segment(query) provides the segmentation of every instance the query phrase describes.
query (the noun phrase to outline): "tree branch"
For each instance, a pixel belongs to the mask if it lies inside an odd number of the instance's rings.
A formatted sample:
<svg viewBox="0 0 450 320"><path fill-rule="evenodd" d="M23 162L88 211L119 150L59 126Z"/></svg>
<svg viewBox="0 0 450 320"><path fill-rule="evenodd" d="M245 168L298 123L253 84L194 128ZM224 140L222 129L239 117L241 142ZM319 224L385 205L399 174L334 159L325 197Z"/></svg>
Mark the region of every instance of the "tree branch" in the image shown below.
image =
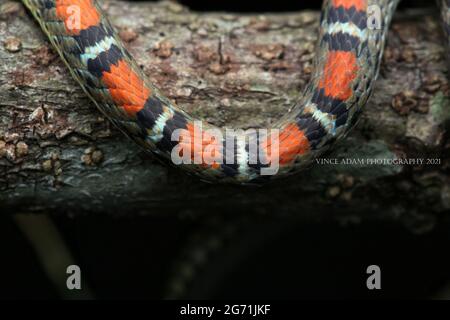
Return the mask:
<svg viewBox="0 0 450 320"><path fill-rule="evenodd" d="M446 128L449 119L448 98L449 85L445 73L443 38L436 12L416 20L417 11L398 14L390 33L387 49L373 97L367 106L357 127L327 158L347 159L350 163L337 165L316 164L310 171L260 188L208 185L175 169L157 163L114 129L86 97L49 45L38 26L18 2L5 2L0 9L0 168L1 210L11 212L101 212L111 210L117 214L146 214L226 212L236 207L258 213L287 213L306 218L329 217L328 210L333 209L338 217L381 218L400 219L412 225L421 220L420 227L427 226L444 210L450 208L450 191L448 173L449 144ZM131 4L124 2L102 1L105 9L131 52L145 71L165 93L191 113L215 124L241 128L268 126L292 105L307 82L311 71L320 13L309 11L285 14L247 15L214 13L198 14L171 2ZM354 163L358 159L392 159L396 157L434 159L435 164L381 165Z"/></svg>

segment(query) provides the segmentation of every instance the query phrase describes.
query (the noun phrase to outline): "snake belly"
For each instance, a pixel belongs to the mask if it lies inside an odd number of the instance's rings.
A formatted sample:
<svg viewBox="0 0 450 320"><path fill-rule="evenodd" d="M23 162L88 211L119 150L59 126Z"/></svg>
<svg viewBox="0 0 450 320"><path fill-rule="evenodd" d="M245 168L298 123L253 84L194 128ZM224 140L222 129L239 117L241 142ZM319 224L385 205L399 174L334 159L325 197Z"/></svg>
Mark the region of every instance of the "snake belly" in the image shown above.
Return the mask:
<svg viewBox="0 0 450 320"><path fill-rule="evenodd" d="M174 148L182 146L192 147L187 157L200 160L194 163L179 163L180 167L208 181L247 183L265 181L275 177L282 177L308 167L337 141L343 138L356 122L370 96L379 71L387 30L399 0L324 0L315 61L311 79L295 105L275 124L277 149L275 156L269 139L262 139L257 130L246 130L230 135L225 128L217 128L194 119L162 94L145 75L123 45L116 32L95 0L22 0L32 13L51 42L69 68L72 75L103 114L124 133L146 150L170 162ZM448 8L450 0L444 0L442 9L446 30L450 33ZM378 10L380 20L377 29L370 26L370 10ZM272 175L261 174L276 160L278 164L278 171ZM181 132L181 139L173 140L174 132ZM210 146L216 147L213 157L207 151ZM80 20L74 20L74 13L78 11ZM219 132L216 137L207 132Z"/></svg>

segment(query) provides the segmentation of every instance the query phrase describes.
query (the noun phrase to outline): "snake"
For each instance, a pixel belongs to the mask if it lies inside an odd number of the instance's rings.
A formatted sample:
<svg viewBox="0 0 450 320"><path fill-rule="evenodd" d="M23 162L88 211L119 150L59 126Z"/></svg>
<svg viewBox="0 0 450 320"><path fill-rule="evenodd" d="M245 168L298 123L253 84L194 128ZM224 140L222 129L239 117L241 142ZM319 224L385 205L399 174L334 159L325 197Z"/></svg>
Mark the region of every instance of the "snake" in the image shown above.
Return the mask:
<svg viewBox="0 0 450 320"><path fill-rule="evenodd" d="M193 117L163 94L142 70L123 44L118 34L96 0L22 0L68 68L73 77L96 106L117 128L146 151L162 161L176 166L204 181L243 184L262 183L276 178L288 176L312 167L315 159L323 155L347 135L357 122L372 93L379 71L390 23L400 0L323 0L314 62L310 79L296 101L271 128L260 128L235 130L217 127ZM445 36L450 40L450 0L439 0Z"/></svg>

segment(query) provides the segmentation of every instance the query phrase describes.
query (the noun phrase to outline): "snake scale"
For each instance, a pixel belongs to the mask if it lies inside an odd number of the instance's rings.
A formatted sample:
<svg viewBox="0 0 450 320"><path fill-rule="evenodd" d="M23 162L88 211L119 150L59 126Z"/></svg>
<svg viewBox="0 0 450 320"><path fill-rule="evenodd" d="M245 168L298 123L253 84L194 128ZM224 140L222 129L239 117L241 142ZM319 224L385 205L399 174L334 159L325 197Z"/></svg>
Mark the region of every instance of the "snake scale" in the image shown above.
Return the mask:
<svg viewBox="0 0 450 320"><path fill-rule="evenodd" d="M185 170L200 176L201 180L240 183L257 183L294 173L308 167L337 141L343 138L354 125L373 91L373 86L378 74L389 25L399 0L324 0L313 72L309 82L300 98L270 130L230 131L197 121L164 96L151 82L125 48L111 24L95 0L22 0L39 23L42 29L70 70L72 75L103 114L124 133L146 150L160 158L173 162L174 149L183 160L177 164ZM450 0L441 0L440 4L445 33L450 40ZM264 174L264 169L271 167L275 162L278 168L272 175ZM379 13L378 22L371 12Z"/></svg>

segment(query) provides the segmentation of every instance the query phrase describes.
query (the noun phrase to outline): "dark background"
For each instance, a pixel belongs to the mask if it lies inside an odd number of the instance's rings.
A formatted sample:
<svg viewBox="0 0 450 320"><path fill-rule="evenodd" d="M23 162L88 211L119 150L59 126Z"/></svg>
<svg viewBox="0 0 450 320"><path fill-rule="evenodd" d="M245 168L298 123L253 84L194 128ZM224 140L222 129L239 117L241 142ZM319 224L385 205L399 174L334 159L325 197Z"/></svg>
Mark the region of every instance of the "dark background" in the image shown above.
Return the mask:
<svg viewBox="0 0 450 320"><path fill-rule="evenodd" d="M330 221L305 222L299 219L277 217L276 212L263 216L250 212L240 212L238 207L232 212L224 212L218 215L199 217L182 214L175 216L166 216L160 211L156 217L113 218L109 215L68 217L63 214L50 217L78 265L95 298L138 298L161 299L171 293L169 282L178 280L185 285L176 297L191 298L404 298L435 297L450 281L450 263L447 258L450 241L450 221L446 217L428 232L415 233L398 222L366 222L351 221L344 225L333 220L333 212L329 212ZM30 243L14 219L3 215L0 224L0 298L20 298L43 299L61 297L54 283L50 281ZM320 8L320 1L290 1L286 0L268 1L185 1L180 2L195 10L206 11L261 12L290 11ZM382 290L374 292L366 289L366 267L373 264L380 265L382 272ZM430 1L404 1L402 8L430 6ZM206 258L197 260L198 255Z"/></svg>

